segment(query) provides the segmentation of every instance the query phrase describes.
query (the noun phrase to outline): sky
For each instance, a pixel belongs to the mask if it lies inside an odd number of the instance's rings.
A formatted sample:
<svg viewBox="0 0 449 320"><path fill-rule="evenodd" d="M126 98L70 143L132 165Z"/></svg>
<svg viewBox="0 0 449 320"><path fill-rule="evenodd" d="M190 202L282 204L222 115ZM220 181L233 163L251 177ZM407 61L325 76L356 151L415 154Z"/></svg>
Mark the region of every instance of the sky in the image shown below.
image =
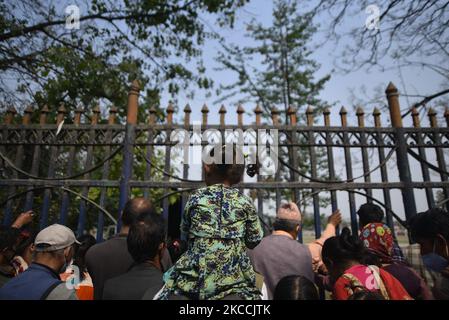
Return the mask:
<svg viewBox="0 0 449 320"><path fill-rule="evenodd" d="M316 74L316 79L330 73L331 77L318 97L333 106L331 110L331 125L340 126L339 109L344 105L348 111L348 123L354 127L357 123L354 108L361 101L367 101L379 95L378 87L383 92L390 81L396 85L401 94L414 95L429 95L442 90L445 79L431 70L414 67L397 68L394 61L385 57L380 63L387 69L374 68L370 70L363 68L357 71L346 73L339 71L333 71L335 60L340 59L339 55L343 46L352 42L351 38L343 36L338 46L326 40L321 29L310 44L313 49L313 58L322 66ZM242 45L254 44L245 35L246 26L252 18L265 25L271 24L273 4L270 0L252 0L238 11L234 28L220 28L214 24L209 16L202 16L210 31L217 32L225 38L227 43ZM188 99L186 93L180 92L178 99L180 111L187 102L192 108L191 121L201 121L201 107L206 103L210 109L209 118L209 123L219 123L218 104L213 103L218 97L214 95L207 97L204 92L197 91L194 100ZM213 69L218 66L215 60L220 47L216 41L211 40L206 42L203 51L204 63L210 78L214 79L216 85L232 83L235 79L235 74L229 71L217 71ZM365 28L366 13L363 11L358 15L345 19L340 32L348 32L353 26ZM397 212L399 216L404 217L401 194L398 189L391 192L393 203L393 210ZM237 123L236 106L229 101L222 102L227 108L226 123L231 124ZM338 198L339 206L345 218L349 220L349 209L346 192L338 192ZM345 180L344 161L342 152L335 150L335 165L338 175ZM354 171L354 176L359 176L362 172L360 157L360 150L353 150L352 154ZM415 193L418 212L427 209L424 195L424 191L417 190ZM398 181L395 155L388 164L388 172L391 181ZM411 169L413 180L421 181L421 170L416 161L410 160ZM367 126L372 124L371 116L374 105L360 105L365 110ZM400 96L401 108L405 109L418 100ZM189 179L200 179L200 166L191 166ZM254 122L254 114L245 114L244 119L245 124ZM161 106L167 106L170 99L169 95L162 95ZM428 150L428 162L436 163L433 150ZM377 154L369 160L371 168L378 165ZM388 125L389 114L385 111L382 115L382 121L384 125ZM372 181L380 181L380 174L378 170L372 174ZM362 196L356 196L357 207L366 201ZM374 196L383 201L381 191L374 191ZM404 120L404 126L411 126L411 116ZM174 116L179 122L182 118L183 112L179 112ZM255 105L245 105L245 110L250 111L254 109ZM323 213L330 214L330 207L322 208ZM327 17L322 15L320 23L325 25ZM273 209L268 210L263 213L270 215L275 214ZM428 119L422 119L423 126L428 126ZM433 180L438 181L440 176L432 175ZM319 117L318 124L322 124L322 117ZM387 104L384 97L382 103ZM273 200L267 200L271 205ZM354 96L360 98L355 101ZM431 56L423 59L432 59ZM304 10L300 5L299 10Z"/></svg>
<svg viewBox="0 0 449 320"><path fill-rule="evenodd" d="M380 64L388 70L382 70L374 68L370 71L365 68L354 72L344 73L339 71L332 72L341 47L336 47L332 42L326 42L323 32L318 32L315 36L311 45L314 49L313 58L322 65L316 76L318 78L331 73L331 79L326 84L319 97L333 106L331 110L331 125L340 126L339 109L344 105L348 111L348 121L349 125L357 126L357 120L354 109L359 101L353 99L357 95L361 101L367 101L379 95L379 86L382 90L381 96L390 81L394 83L400 92L409 95L429 95L436 92L441 91L444 80L441 76L432 71L414 67L407 67L397 68L394 61L388 58L383 59ZM253 0L241 10L237 14L235 27L231 30L225 29L217 30L215 26L209 24L212 30L219 33L230 43L245 45L254 43L245 36L245 26L252 18L264 24L269 24L272 19L272 1L262 0ZM205 63L209 76L213 78L216 85L232 83L235 79L235 74L228 71L214 71L217 64L215 60L216 54L221 47L216 43L208 41L203 50ZM201 121L201 108L205 102L210 109L209 118L210 123L219 123L219 117L218 110L220 105L211 103L218 98L214 95L207 97L201 93L197 93L193 101L182 97L182 92L179 98L180 110L184 104L183 101L188 102L192 108L191 120ZM361 12L359 16L353 17L343 24L340 32L346 32L353 26L359 24L361 29L365 27L366 12ZM399 190L392 190L393 209L399 216L404 217L401 194ZM346 192L338 192L338 202L345 219L349 219L349 206ZM335 165L340 178L345 179L343 151L335 150ZM352 150L354 177L362 174L360 150ZM225 100L224 104L227 108L226 123L232 124L236 123L236 106ZM426 210L427 206L423 190L416 190L415 194L418 211ZM390 181L398 181L398 173L396 167L396 159L394 155L389 162L388 167ZM421 170L416 161L410 160L413 179L419 182L422 178ZM400 100L401 108L406 109L418 99L402 96ZM371 116L374 105L361 105L367 116L367 125L372 124ZM199 166L191 166L191 179L198 179L200 170ZM378 166L377 154L369 160L371 168ZM434 153L431 149L427 154L429 162L436 163ZM380 174L378 169L372 175L372 181L380 181ZM356 195L357 207L366 201L364 197ZM244 117L244 123L251 123L255 117L251 114ZM375 190L373 195L383 201L382 190ZM387 124L389 120L389 114L385 112L382 115L382 123ZM344 46L352 39L344 37L339 45ZM404 120L404 126L411 126L411 116ZM164 95L161 106L166 105L170 97ZM244 106L247 111L255 109L253 104ZM322 208L323 213L330 214L331 208ZM422 126L428 126L428 119L422 119ZM263 213L270 215L274 215L274 209ZM432 174L432 180L438 181L439 176ZM182 113L178 113L178 119L182 119ZM318 123L323 124L321 118ZM383 98L385 105L387 99Z"/></svg>

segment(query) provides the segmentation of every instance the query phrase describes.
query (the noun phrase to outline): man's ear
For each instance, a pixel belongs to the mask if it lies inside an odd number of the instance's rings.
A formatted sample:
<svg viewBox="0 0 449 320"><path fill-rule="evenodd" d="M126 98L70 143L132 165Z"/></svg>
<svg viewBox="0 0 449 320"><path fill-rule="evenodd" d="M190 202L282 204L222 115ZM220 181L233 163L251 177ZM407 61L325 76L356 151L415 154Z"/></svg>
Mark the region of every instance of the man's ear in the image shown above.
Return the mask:
<svg viewBox="0 0 449 320"><path fill-rule="evenodd" d="M207 173L209 173L211 169L211 165L205 164L204 165L204 171Z"/></svg>

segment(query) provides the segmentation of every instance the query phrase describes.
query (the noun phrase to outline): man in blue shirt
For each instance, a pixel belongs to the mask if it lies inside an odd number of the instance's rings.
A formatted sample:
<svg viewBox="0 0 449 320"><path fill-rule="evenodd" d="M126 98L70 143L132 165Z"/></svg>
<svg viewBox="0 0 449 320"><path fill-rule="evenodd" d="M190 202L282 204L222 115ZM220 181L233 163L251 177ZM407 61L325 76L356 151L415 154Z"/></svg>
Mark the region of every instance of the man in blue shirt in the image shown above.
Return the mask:
<svg viewBox="0 0 449 320"><path fill-rule="evenodd" d="M25 271L9 281L0 289L0 300L76 300L76 293L74 289L69 289L65 282L61 281L59 274L65 271L66 267L72 260L74 253L73 243L78 243L72 230L64 226L58 224L54 224L39 232L34 243L34 257L33 262L29 268Z"/></svg>

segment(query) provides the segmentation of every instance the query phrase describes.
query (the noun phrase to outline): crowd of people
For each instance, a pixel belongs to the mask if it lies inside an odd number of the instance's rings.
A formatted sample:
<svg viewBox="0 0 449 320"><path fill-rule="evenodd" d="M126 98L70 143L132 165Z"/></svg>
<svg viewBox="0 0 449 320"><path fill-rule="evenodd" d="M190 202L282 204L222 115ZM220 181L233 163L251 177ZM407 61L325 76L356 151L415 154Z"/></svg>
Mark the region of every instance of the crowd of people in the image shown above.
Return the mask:
<svg viewBox="0 0 449 320"><path fill-rule="evenodd" d="M415 215L409 222L409 235L421 250L416 251L416 244L401 250L391 230L384 222L384 213L380 207L372 203L363 204L358 211L360 230L354 235L347 227L337 232L342 219L338 210L330 215L322 235L312 243L304 244L297 241L301 226L301 212L294 202L283 203L277 210L272 233L264 237L259 218L251 199L232 186L241 181L245 171L244 164L213 164L204 164L206 186L193 192L185 206L181 226L184 241L176 239L167 243L165 221L154 209L149 199L135 198L128 201L121 215L122 227L119 234L99 244L88 234L76 239L72 229L55 223L35 234L25 227L34 219L31 212L22 213L11 226L0 228L0 299L117 300L193 300L222 299L245 300L314 300L330 298L337 300L416 300L449 299L449 213L436 208Z"/></svg>

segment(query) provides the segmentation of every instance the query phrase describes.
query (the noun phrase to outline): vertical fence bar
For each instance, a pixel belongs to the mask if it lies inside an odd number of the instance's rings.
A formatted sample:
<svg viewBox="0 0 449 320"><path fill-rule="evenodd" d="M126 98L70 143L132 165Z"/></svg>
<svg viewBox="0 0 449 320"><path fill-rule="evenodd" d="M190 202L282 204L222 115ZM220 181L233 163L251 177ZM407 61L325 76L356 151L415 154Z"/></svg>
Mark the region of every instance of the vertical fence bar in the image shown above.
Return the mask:
<svg viewBox="0 0 449 320"><path fill-rule="evenodd" d="M166 131L166 139L165 154L165 158L164 171L168 173L170 173L170 165L171 149L170 138L172 130L173 129L167 128ZM173 124L173 118L174 108L171 102L170 102L168 106L166 111L167 113L167 125L170 126ZM165 197L163 201L163 218L164 216L166 222L168 223L169 207L169 201L168 197ZM166 174L163 178L164 181L169 181L169 178ZM168 225L166 225L166 228L168 228ZM167 191L169 190L164 190Z"/></svg>
<svg viewBox="0 0 449 320"><path fill-rule="evenodd" d="M367 174L370 170L369 162L368 158L367 147L363 146L361 149L363 169L364 176L364 180L367 184L371 182L371 175ZM356 111L356 115L358 120L358 124L359 128L365 128L365 124L364 113L363 109L359 106ZM360 143L363 145L367 145L367 140L365 132L360 132ZM372 197L372 190L368 188L369 189L365 189L366 194L371 197ZM373 201L369 198L368 197L367 202L371 203Z"/></svg>
<svg viewBox="0 0 449 320"><path fill-rule="evenodd" d="M350 146L350 142L347 131L343 131L343 138L344 152L346 172L346 177L348 181L352 181L353 178L352 165ZM358 230L358 226L356 214L356 209L355 198L354 193L348 191L349 202L350 208L351 228L353 234L357 234ZM341 122L342 128L347 128L347 111L343 106L340 111Z"/></svg>
<svg viewBox="0 0 449 320"><path fill-rule="evenodd" d="M7 201L4 215L4 219L3 224L6 225L10 225L12 222L12 210L13 200L11 199ZM17 112L14 107L8 109L5 121L5 124L9 125L13 123L13 120ZM20 169L22 162L23 146L19 145L16 151L15 163ZM8 196L12 196L16 191L16 187L11 185L8 189ZM19 178L17 173L14 169L11 176L15 179ZM7 134L5 131L4 137L7 139ZM25 133L22 131L22 135Z"/></svg>
<svg viewBox="0 0 449 320"><path fill-rule="evenodd" d="M225 106L223 105L222 104L219 110L220 118L220 126L225 126L225 121L226 111L227 113ZM223 135L223 131L222 134L222 138L224 138ZM226 141L222 140L224 144L224 142Z"/></svg>
<svg viewBox="0 0 449 320"><path fill-rule="evenodd" d="M289 157L289 161L291 165L294 169L299 170L298 155L298 149L296 145L298 141L296 128L297 124L297 110L292 106L290 106L287 111L287 115L291 126L293 130L291 131L290 142L294 145L288 149ZM296 203L300 202L300 197L298 188L293 188L292 201ZM290 170L290 181L294 182L299 180L298 174L294 170ZM302 243L303 240L302 227L298 235L298 240Z"/></svg>
<svg viewBox="0 0 449 320"><path fill-rule="evenodd" d="M37 176L39 171L40 158L41 154L41 148L39 144L36 144L33 149L33 155L31 169L31 174ZM28 191L25 198L25 202L24 211L32 210L33 205L34 195L34 191ZM39 125L45 125L47 117L49 110L47 104L40 110L40 114ZM36 135L36 141L42 141L42 130L37 130ZM27 188L29 190L33 188L33 185Z"/></svg>
<svg viewBox="0 0 449 320"><path fill-rule="evenodd" d="M254 112L256 115L256 125L259 126L261 125L260 117L262 113L262 110L258 104L255 109ZM275 189L276 195L276 211L278 207L279 208L281 201L281 194L279 188L277 188ZM277 170L275 176L275 181L278 182L279 182L281 177L280 170Z"/></svg>
<svg viewBox="0 0 449 320"><path fill-rule="evenodd" d="M97 226L97 231L96 238L97 242L102 242L104 237L104 215L102 211L99 211L98 215ZM108 143L104 148L105 154L109 155L111 152L111 146L113 134L111 129L106 130L106 142ZM111 126L115 124L116 116L118 110L115 106L111 106L109 112L108 125ZM111 159L104 163L102 170L102 180L107 180L109 176ZM99 203L102 208L105 208L106 204L106 200L107 194L108 189L106 187L102 187L100 193L100 198Z"/></svg>
<svg viewBox="0 0 449 320"><path fill-rule="evenodd" d="M449 127L449 107L446 107L445 110L444 115L446 122L446 126Z"/></svg>
<svg viewBox="0 0 449 320"><path fill-rule="evenodd" d="M206 104L204 104L201 110L202 116L202 126L201 133L202 133L206 130L208 121L208 116L209 110ZM204 181L205 179L205 174L201 164L201 180Z"/></svg>
<svg viewBox="0 0 449 320"><path fill-rule="evenodd" d="M317 179L317 159L314 144L315 146L315 137L314 133L311 129L308 133L309 153L310 158L311 176L313 179ZM321 235L321 223L320 212L319 195L315 193L312 197L313 201L314 222L315 234L315 238L318 239ZM314 122L314 117L313 110L311 106L309 106L306 111L307 126L312 129ZM317 189L312 189L312 193L317 192Z"/></svg>
<svg viewBox="0 0 449 320"><path fill-rule="evenodd" d="M119 212L119 217L117 225L117 232L119 232L121 228L121 215L124 207L128 199L130 191L129 182L132 177L132 170L134 154L133 150L135 137L135 127L137 123L138 104L138 100L140 88L140 84L136 79L132 82L128 97L127 112L124 143L123 150L123 159L122 172L120 182Z"/></svg>
<svg viewBox="0 0 449 320"><path fill-rule="evenodd" d="M188 179L189 175L189 164L188 162L190 158L190 143L189 141L189 145L186 150L185 148L183 151L188 153L187 155L183 154L183 179ZM189 104L187 104L184 109L185 116L184 117L184 128L190 136L190 124L191 108ZM181 222L184 215L184 209L186 204L188 200L188 193L184 192L182 192L182 203L180 215L181 215L180 220ZM186 241L189 239L184 238L182 240Z"/></svg>
<svg viewBox="0 0 449 320"><path fill-rule="evenodd" d="M397 148L396 150L397 158L397 162L400 179L404 187L401 189L405 212L406 221L408 222L411 217L416 214L416 207L413 189L408 158L407 149L407 142L405 136L405 132L402 125L402 120L398 96L399 96L397 88L390 82L385 92L388 102L392 126L395 128L395 140Z"/></svg>
<svg viewBox="0 0 449 320"><path fill-rule="evenodd" d="M243 118L244 110L242 105L240 103L237 108L238 125L239 126L243 126Z"/></svg>
<svg viewBox="0 0 449 320"><path fill-rule="evenodd" d="M442 142L440 134L436 130L433 133L433 141L436 145L435 150L437 159L438 167L445 171L447 170L446 163L444 156L443 150L441 146ZM431 128L438 129L438 125L436 115L437 115L433 108L429 108L428 115L430 122ZM446 173L440 172L441 181L445 182L448 181L448 177ZM449 199L449 188L443 188L444 199ZM446 202L446 210L449 210L449 202Z"/></svg>
<svg viewBox="0 0 449 320"><path fill-rule="evenodd" d="M157 113L156 109L153 105L149 111L148 124L149 124L147 141L148 145L146 147L146 158L151 161L154 153L154 149L153 145L155 132L154 131L154 126L158 120L156 119ZM152 165L146 161L144 177L145 181L152 181L152 176L151 172L152 170ZM150 195L150 188L144 188L143 194L144 198L148 199Z"/></svg>
<svg viewBox="0 0 449 320"><path fill-rule="evenodd" d="M425 188L425 192L428 205L429 209L435 207L435 203L432 188ZM411 116L412 114L413 124L414 128L420 128L421 126L420 124L419 113L416 107L413 106ZM429 169L426 163L420 161L421 170L424 181L431 181L430 178ZM415 140L418 145L422 145L424 141L420 130L413 135ZM418 146L418 151L419 155L422 159L426 161L427 159L425 148Z"/></svg>
<svg viewBox="0 0 449 320"><path fill-rule="evenodd" d="M298 148L296 145L298 142L298 134L296 130L292 130L291 140L290 140L293 145L288 152L291 152L291 161L292 167L299 171L298 154ZM290 107L287 112L290 118L290 123L294 128L298 124L298 120L296 114L296 109L291 106ZM300 200L298 188L294 188L293 190L292 199L296 204ZM290 170L290 181L298 181L299 179L298 173L293 170Z"/></svg>
<svg viewBox="0 0 449 320"><path fill-rule="evenodd" d="M326 134L326 145L327 161L329 173L329 180L334 181L336 177L335 173L334 162L334 158L332 144L332 135L331 133L327 131ZM338 205L336 191L335 190L331 191L330 190L332 212L334 212L338 209ZM329 108L325 108L323 112L324 119L324 123L326 127L330 127L330 112Z"/></svg>
<svg viewBox="0 0 449 320"><path fill-rule="evenodd" d="M41 212L40 223L40 230L46 227L48 223L48 216L51 203L51 199L52 191L51 189L45 189L44 192L43 203ZM54 145L50 147L50 157L48 167L48 171L47 173L48 177L53 178L55 175L55 168L56 160L58 156L59 152L59 147ZM56 125L58 126L64 119L65 115L67 112L63 104L62 103L58 110ZM57 136L55 136L53 141L57 141Z"/></svg>
<svg viewBox="0 0 449 320"><path fill-rule="evenodd" d="M90 143L87 147L87 153L84 168L88 168L92 167L93 159L94 155L93 144L96 138L96 130L100 115L100 109L98 105L93 108L93 113L91 119L89 134L89 143ZM80 207L78 219L77 234L79 236L83 235L85 229L87 212L87 204L88 204L85 200L81 199L80 202ZM83 196L87 198L89 193L89 187L83 187L81 192ZM86 173L83 178L90 181L91 173Z"/></svg>
<svg viewBox="0 0 449 320"><path fill-rule="evenodd" d="M272 122L274 126L278 126L280 125L279 121L279 117L280 111L274 106L273 105L271 112ZM280 204L281 200L281 196L279 188L276 188L275 190L276 208L278 208ZM278 168L275 173L275 180L277 183L280 179L280 169Z"/></svg>
<svg viewBox="0 0 449 320"><path fill-rule="evenodd" d="M263 194L262 190L256 190L257 198L257 204L258 214L261 219L263 216ZM257 104L255 109L254 110L256 121L256 126L260 127L261 123L261 116L263 112L259 105L260 104ZM258 173L257 178L257 182L261 182L262 178ZM263 138L258 136L258 130L256 133L256 140L260 139ZM259 145L259 141L256 141L258 145Z"/></svg>
<svg viewBox="0 0 449 320"><path fill-rule="evenodd" d="M384 143L384 139L382 135L381 128L382 127L381 122L380 113L379 109L375 108L374 107L373 114L375 126L378 130L375 135L376 143L378 147L378 151L379 163L383 163L385 160L385 148L380 146ZM383 188L382 190L383 192L384 202L387 208L392 208L391 201L391 197L389 188ZM388 175L387 166L386 164L380 167L381 177L382 183L387 184L388 182ZM394 230L394 224L392 215L390 211L386 209L386 220L387 224L390 228L394 235L395 231Z"/></svg>
<svg viewBox="0 0 449 320"><path fill-rule="evenodd" d="M63 191L62 196L60 213L59 224L66 225L70 201L70 195L67 191ZM68 161L66 173L69 176L73 174L74 161L76 150L76 146L70 146L69 149ZM80 126L81 116L83 112L83 108L80 107L75 110L74 123L75 126Z"/></svg>

